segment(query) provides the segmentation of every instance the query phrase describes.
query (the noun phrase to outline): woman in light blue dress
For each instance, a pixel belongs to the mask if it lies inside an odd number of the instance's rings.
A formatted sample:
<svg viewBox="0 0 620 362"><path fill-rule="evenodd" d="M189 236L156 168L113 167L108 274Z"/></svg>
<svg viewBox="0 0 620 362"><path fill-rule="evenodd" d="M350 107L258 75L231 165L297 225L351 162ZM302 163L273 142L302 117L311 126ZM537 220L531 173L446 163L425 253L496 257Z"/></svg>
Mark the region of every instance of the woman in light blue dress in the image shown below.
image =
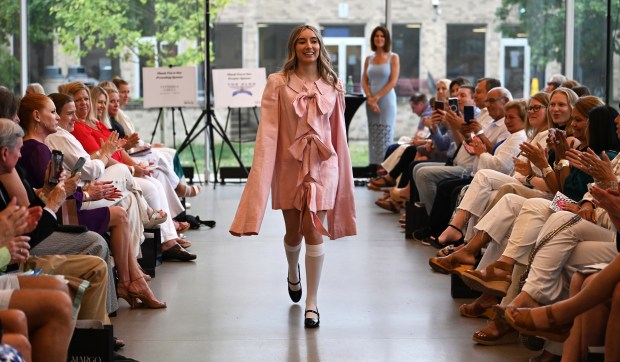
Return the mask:
<svg viewBox="0 0 620 362"><path fill-rule="evenodd" d="M396 96L394 88L398 79L400 67L399 58L397 54L391 52L391 40L389 32L385 27L378 26L371 32L371 49L375 52L365 59L362 81L363 89L367 97L366 105L369 131L369 159L371 167L375 167L383 161L385 153L389 145L393 143L396 114Z"/></svg>

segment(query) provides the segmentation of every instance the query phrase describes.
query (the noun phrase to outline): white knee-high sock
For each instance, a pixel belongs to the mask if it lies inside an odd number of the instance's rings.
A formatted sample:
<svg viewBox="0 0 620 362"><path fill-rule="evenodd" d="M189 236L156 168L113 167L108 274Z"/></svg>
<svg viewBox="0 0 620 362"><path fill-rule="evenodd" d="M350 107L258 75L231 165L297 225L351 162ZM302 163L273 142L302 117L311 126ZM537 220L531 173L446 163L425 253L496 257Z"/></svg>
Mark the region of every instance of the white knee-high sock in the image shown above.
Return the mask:
<svg viewBox="0 0 620 362"><path fill-rule="evenodd" d="M297 291L301 289L301 284L294 285L289 283L295 283L299 282L298 266L299 258L301 247L301 242L295 246L291 246L284 242L284 247L287 260L288 264L288 272L289 288L294 291Z"/></svg>
<svg viewBox="0 0 620 362"><path fill-rule="evenodd" d="M306 253L305 257L307 285L306 302L306 309L316 309L318 300L318 290L322 268L325 256L325 252L323 244L314 245L306 244Z"/></svg>

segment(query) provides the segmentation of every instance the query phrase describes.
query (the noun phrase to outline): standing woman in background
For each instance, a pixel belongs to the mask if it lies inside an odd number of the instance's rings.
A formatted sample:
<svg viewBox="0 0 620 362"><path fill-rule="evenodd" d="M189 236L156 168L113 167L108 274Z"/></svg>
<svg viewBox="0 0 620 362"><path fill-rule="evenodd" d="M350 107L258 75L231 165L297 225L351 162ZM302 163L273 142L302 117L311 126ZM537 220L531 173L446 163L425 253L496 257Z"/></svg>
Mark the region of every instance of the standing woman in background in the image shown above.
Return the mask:
<svg viewBox="0 0 620 362"><path fill-rule="evenodd" d="M388 146L393 143L396 114L396 95L394 89L399 76L400 66L398 55L391 52L391 40L389 32L386 27L378 26L371 32L371 49L375 52L365 59L362 81L363 89L367 97L366 107L367 111L369 139L369 160L371 168L375 168L382 162Z"/></svg>
<svg viewBox="0 0 620 362"><path fill-rule="evenodd" d="M252 168L230 231L235 236L258 235L271 189L272 193L272 209L282 209L285 225L284 247L288 265L287 281L289 296L293 302L298 302L302 296L300 268L298 263L303 239L306 245L305 261L306 279L306 304L303 324L308 328L318 327L320 322L317 304L318 288L325 254L323 235L335 239L356 234L352 170L345 129L343 85L332 68L328 54L323 44L319 31L312 26L302 25L292 30L288 43L288 56L282 70L268 77L261 104L261 118L257 136ZM327 215L327 228L322 224Z"/></svg>

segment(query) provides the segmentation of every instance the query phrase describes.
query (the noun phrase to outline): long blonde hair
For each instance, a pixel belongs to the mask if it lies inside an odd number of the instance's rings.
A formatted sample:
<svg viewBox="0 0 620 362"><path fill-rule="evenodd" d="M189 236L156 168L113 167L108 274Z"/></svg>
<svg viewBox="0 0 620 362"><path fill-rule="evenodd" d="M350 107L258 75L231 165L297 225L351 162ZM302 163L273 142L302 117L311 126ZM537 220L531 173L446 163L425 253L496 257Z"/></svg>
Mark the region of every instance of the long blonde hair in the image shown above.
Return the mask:
<svg viewBox="0 0 620 362"><path fill-rule="evenodd" d="M103 112L102 118L98 120L103 123L108 129L112 128L110 122L108 114L109 95L105 89L99 86L94 86L96 87L91 88L91 118L97 119L97 109L98 98L102 95L104 95L106 102L106 106Z"/></svg>
<svg viewBox="0 0 620 362"><path fill-rule="evenodd" d="M328 52L325 47L319 31L315 28L309 25L300 25L293 29L290 34L287 47L288 49L288 56L282 68L282 71L285 75L288 83L290 74L296 69L297 63L297 59L295 49L295 45L299 35L302 31L308 29L314 32L319 42L320 50L317 65L317 69L321 78L326 82L331 85L339 91L344 92L338 85L339 81L336 73L332 67Z"/></svg>

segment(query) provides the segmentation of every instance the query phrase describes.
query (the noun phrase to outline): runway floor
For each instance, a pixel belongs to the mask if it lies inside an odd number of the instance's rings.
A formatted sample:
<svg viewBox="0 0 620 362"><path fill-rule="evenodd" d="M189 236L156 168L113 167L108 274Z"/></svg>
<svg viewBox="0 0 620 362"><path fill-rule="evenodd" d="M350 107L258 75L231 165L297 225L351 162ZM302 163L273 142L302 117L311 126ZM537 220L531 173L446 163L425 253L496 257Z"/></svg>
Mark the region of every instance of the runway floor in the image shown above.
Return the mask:
<svg viewBox="0 0 620 362"><path fill-rule="evenodd" d="M457 307L468 300L450 298L450 277L430 272L428 259L436 249L405 238L397 223L397 216L377 208L373 203L378 194L361 187L356 188L358 236L326 242L326 256L319 293L320 329L308 330L303 327L303 303L293 305L287 294L285 257L282 244L283 226L281 212L268 209L259 236L238 238L227 233L243 188L242 184L216 185L208 185L199 197L189 200L193 206L188 213L218 222L214 229L203 228L186 233L193 244L190 250L198 254L196 263L167 262L157 268L157 276L149 283L156 295L169 304L165 310L131 310L123 300L117 317L112 318L116 335L128 344L120 353L143 362L160 361L497 361L524 361L536 354L517 344L492 347L476 345L471 339L473 332L483 327L487 321L459 317ZM305 274L302 255L302 279Z"/></svg>

